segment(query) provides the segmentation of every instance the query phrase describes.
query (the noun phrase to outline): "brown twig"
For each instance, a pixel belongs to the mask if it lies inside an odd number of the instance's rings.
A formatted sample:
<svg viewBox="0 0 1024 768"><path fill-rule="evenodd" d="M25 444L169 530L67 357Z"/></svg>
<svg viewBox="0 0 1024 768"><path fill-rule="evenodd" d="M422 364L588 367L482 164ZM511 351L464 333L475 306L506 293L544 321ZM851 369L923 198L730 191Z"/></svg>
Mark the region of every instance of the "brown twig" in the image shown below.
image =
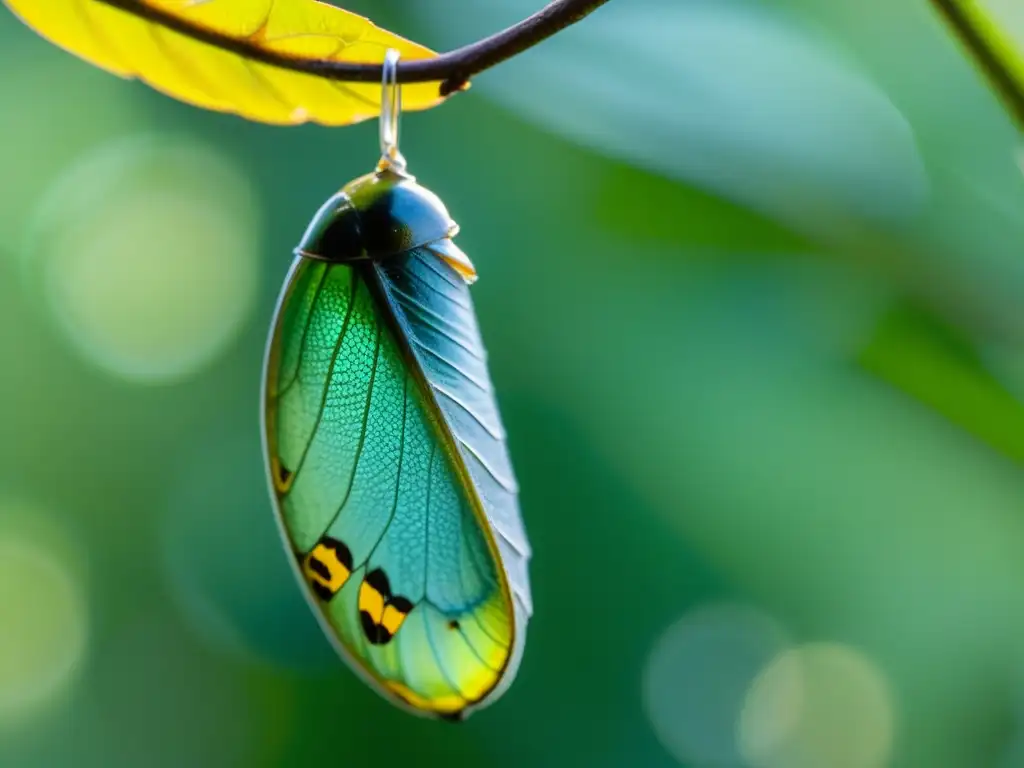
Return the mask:
<svg viewBox="0 0 1024 768"><path fill-rule="evenodd" d="M441 81L441 95L445 96L464 87L471 77L528 49L587 16L609 0L554 0L541 10L524 20L487 38L429 59L399 62L397 77L399 83ZM357 82L378 82L382 76L382 64L301 58L265 49L249 39L234 37L191 23L168 11L136 0L98 0L98 1L160 25L182 35L246 57L264 64L334 80Z"/></svg>

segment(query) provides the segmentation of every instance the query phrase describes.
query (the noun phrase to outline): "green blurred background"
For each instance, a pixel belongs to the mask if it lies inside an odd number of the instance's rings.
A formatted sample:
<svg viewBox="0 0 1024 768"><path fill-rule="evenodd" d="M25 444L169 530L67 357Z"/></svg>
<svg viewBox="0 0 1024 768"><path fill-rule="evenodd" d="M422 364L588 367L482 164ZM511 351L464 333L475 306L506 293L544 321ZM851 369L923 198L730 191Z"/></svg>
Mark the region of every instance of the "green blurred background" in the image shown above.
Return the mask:
<svg viewBox="0 0 1024 768"><path fill-rule="evenodd" d="M584 23L477 80L471 92L403 122L403 148L414 174L447 202L482 277L473 290L508 431L532 543L535 613L519 678L501 702L459 726L413 719L379 698L334 658L293 582L266 497L259 443L258 396L266 328L295 243L320 202L376 161L376 126L272 128L200 111L95 70L41 40L0 11L0 568L0 766L86 768L374 765L825 768L1007 768L1024 765L1024 199L1018 132L925 0L614 0ZM437 50L464 44L533 12L541 0L363 0L345 5Z"/></svg>

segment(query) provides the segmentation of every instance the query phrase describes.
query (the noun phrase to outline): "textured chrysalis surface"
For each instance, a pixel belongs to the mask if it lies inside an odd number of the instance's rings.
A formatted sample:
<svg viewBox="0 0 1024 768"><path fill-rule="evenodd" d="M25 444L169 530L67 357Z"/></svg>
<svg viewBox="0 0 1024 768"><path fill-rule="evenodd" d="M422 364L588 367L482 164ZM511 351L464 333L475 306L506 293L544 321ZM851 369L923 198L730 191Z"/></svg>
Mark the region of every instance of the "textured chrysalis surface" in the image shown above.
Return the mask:
<svg viewBox="0 0 1024 768"><path fill-rule="evenodd" d="M282 294L268 349L265 383L265 441L268 469L281 527L311 601L345 659L385 696L417 712L457 719L498 697L515 675L532 606L526 566L530 552L519 511L516 486L468 286L475 277L472 265L451 239L457 229L438 198L408 177L384 171L355 180L323 206L308 229Z"/></svg>

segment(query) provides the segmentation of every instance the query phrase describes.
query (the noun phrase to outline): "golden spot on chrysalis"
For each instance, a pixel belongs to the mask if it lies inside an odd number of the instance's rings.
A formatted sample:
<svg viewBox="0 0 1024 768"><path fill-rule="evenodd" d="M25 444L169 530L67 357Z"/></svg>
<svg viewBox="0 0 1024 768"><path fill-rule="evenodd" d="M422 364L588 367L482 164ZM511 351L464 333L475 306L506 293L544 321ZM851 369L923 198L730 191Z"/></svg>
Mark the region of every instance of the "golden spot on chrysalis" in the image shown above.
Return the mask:
<svg viewBox="0 0 1024 768"><path fill-rule="evenodd" d="M329 601L344 585L352 573L353 561L351 550L341 541L325 536L314 547L303 561L303 571L314 593L323 601Z"/></svg>
<svg viewBox="0 0 1024 768"><path fill-rule="evenodd" d="M283 466L278 458L274 457L271 460L272 477L275 490L279 496L288 493L292 485L295 476L292 471Z"/></svg>
<svg viewBox="0 0 1024 768"><path fill-rule="evenodd" d="M460 696L453 694L431 697L426 697L419 695L403 684L389 680L387 687L398 696L412 706L425 711L436 713L441 716L451 719L460 719L459 716L467 704L466 700Z"/></svg>
<svg viewBox="0 0 1024 768"><path fill-rule="evenodd" d="M368 573L361 585L358 602L362 627L369 642L374 645L382 645L390 642L414 607L413 603L403 596L392 596L389 581L382 569L378 568Z"/></svg>

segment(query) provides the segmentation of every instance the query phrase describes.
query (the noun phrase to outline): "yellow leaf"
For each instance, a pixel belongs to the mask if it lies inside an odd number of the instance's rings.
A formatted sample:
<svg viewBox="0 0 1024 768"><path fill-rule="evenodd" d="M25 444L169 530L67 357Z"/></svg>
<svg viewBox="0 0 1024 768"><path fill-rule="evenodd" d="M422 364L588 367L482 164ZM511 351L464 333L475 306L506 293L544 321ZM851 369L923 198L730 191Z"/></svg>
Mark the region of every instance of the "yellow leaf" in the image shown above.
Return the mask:
<svg viewBox="0 0 1024 768"><path fill-rule="evenodd" d="M1024 7L1019 0L933 0L982 69L988 76L992 85L1000 94L1024 128Z"/></svg>
<svg viewBox="0 0 1024 768"><path fill-rule="evenodd" d="M52 42L99 67L123 77L136 77L169 96L207 109L238 114L252 120L275 124L296 124L310 121L328 125L346 125L378 116L380 109L380 84L342 82L255 60L253 53L261 51L305 62L382 62L388 48L398 49L405 61L435 56L430 50L378 28L367 19L316 0L122 0L122 4L172 19L173 23L119 9L99 0L3 0L24 22ZM441 102L438 82L402 85L403 109L424 110ZM172 26L199 33L203 42L176 30Z"/></svg>

